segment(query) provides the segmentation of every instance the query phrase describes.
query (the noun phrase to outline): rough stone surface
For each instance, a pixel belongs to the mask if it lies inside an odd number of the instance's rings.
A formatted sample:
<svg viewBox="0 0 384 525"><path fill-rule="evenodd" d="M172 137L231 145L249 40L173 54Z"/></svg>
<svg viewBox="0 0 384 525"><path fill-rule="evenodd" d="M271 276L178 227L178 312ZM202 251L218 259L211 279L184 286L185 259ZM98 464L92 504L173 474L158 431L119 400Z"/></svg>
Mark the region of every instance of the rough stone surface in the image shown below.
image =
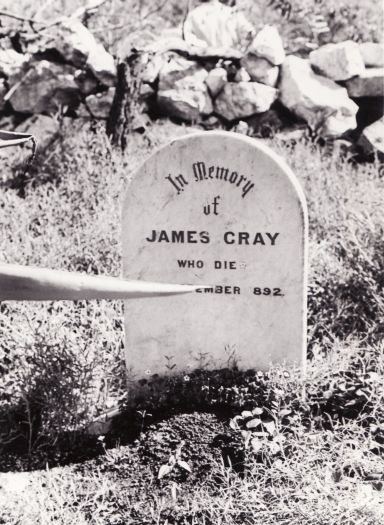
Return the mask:
<svg viewBox="0 0 384 525"><path fill-rule="evenodd" d="M85 102L88 109L90 113L94 118L101 119L107 119L109 115L110 110L113 100L115 92L115 88L110 88L105 92L90 95L86 98Z"/></svg>
<svg viewBox="0 0 384 525"><path fill-rule="evenodd" d="M29 59L29 55L18 53L12 49L4 50L0 49L0 75L7 77L11 77L17 73Z"/></svg>
<svg viewBox="0 0 384 525"><path fill-rule="evenodd" d="M43 60L41 61L32 61L28 63L28 67L26 72L22 72L19 78L20 83L10 97L10 102L14 110L23 113L55 113L62 105L74 105L78 103L79 97L79 91L78 86L74 80L75 68L68 65L57 64Z"/></svg>
<svg viewBox="0 0 384 525"><path fill-rule="evenodd" d="M50 30L51 39L51 45L47 42L46 46L52 45L65 59L67 61L78 67L84 66L87 62L90 53L98 45L92 33L77 19L71 19L54 28L54 30Z"/></svg>
<svg viewBox="0 0 384 525"><path fill-rule="evenodd" d="M195 121L199 119L200 115L209 115L212 111L212 104L207 91L199 90L191 91L187 89L173 89L175 90L159 91L157 95L157 100L159 108L168 116L173 116L188 121Z"/></svg>
<svg viewBox="0 0 384 525"><path fill-rule="evenodd" d="M235 82L249 82L251 79L250 75L248 73L244 67L241 67L236 73L235 78Z"/></svg>
<svg viewBox="0 0 384 525"><path fill-rule="evenodd" d="M381 161L384 161L384 117L383 117L363 130L358 142L359 146L364 150L365 154L369 155L376 154Z"/></svg>
<svg viewBox="0 0 384 525"><path fill-rule="evenodd" d="M96 44L89 53L86 65L88 66L98 80L103 84L107 86L114 86L116 81L116 67L113 56L108 53L101 44Z"/></svg>
<svg viewBox="0 0 384 525"><path fill-rule="evenodd" d="M160 109L170 116L174 116L180 118L190 121L197 120L200 115L209 115L212 111L212 104L205 81L208 75L206 70L194 62L179 57L171 60L161 69L159 77L159 85L157 97L157 101Z"/></svg>
<svg viewBox="0 0 384 525"><path fill-rule="evenodd" d="M384 68L368 68L358 77L352 78L345 83L349 96L356 98L363 97L384 97Z"/></svg>
<svg viewBox="0 0 384 525"><path fill-rule="evenodd" d="M261 58L264 58L269 61L272 65L277 66L282 64L285 58L285 53L282 40L277 29L273 26L267 25L258 33L249 47L248 52Z"/></svg>
<svg viewBox="0 0 384 525"><path fill-rule="evenodd" d="M364 73L365 67L358 44L352 41L344 41L336 44L332 43L325 45L310 53L310 62L317 72L333 80L338 81L346 80Z"/></svg>
<svg viewBox="0 0 384 525"><path fill-rule="evenodd" d="M210 93L212 97L216 97L220 92L223 88L227 81L227 71L223 68L214 68L209 72L207 77L205 81L208 87Z"/></svg>
<svg viewBox="0 0 384 525"><path fill-rule="evenodd" d="M116 79L116 68L113 56L107 52L102 44L98 43L92 33L77 19L71 19L49 30L45 38L45 49L54 48L69 62L78 67L89 67L99 81L104 85L113 86Z"/></svg>
<svg viewBox="0 0 384 525"><path fill-rule="evenodd" d="M269 61L264 58L258 57L252 53L248 53L241 61L242 66L246 69L250 76L251 80L273 87L275 87L277 84L279 73L279 66L273 66Z"/></svg>
<svg viewBox="0 0 384 525"><path fill-rule="evenodd" d="M305 120L312 129L327 137L340 136L345 132L356 127L356 114L359 108L348 96L347 90L331 80L316 74L312 71L309 61L293 56L288 56L282 67L280 86L280 99L283 104L299 117Z"/></svg>
<svg viewBox="0 0 384 525"><path fill-rule="evenodd" d="M174 88L176 84L186 86L191 85L198 80L204 82L208 74L206 70L193 61L188 60L178 56L173 56L162 68L159 75L159 90L165 90Z"/></svg>
<svg viewBox="0 0 384 525"><path fill-rule="evenodd" d="M384 67L384 44L382 43L365 42L359 44L359 49L366 67Z"/></svg>
<svg viewBox="0 0 384 525"><path fill-rule="evenodd" d="M271 87L255 82L240 82L236 83L227 83L222 91L215 100L215 112L230 121L266 111L268 110L277 97L278 91Z"/></svg>
<svg viewBox="0 0 384 525"><path fill-rule="evenodd" d="M212 285L210 290L179 296L127 301L125 305L126 359L131 380L149 378L153 374L181 373L196 368L218 368L237 363L240 368L267 369L271 363L301 363L304 357L306 321L305 297L307 224L305 200L296 178L281 159L260 142L238 134L214 131L194 134L174 141L147 160L133 179L128 189L123 207L123 274L125 278L152 281Z"/></svg>

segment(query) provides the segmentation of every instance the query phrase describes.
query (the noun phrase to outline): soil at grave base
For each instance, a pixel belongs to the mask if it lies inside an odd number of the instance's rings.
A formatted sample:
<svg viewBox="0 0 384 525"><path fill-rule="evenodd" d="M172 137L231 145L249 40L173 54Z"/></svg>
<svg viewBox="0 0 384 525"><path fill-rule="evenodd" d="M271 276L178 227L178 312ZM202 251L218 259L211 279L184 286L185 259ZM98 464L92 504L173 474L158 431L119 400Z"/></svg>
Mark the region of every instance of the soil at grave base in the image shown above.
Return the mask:
<svg viewBox="0 0 384 525"><path fill-rule="evenodd" d="M228 428L227 422L215 414L194 412L189 414L180 414L172 416L167 419L149 426L139 439L133 444L109 449L106 454L84 463L75 465L74 469L78 472L85 473L92 470L96 467L103 475L114 481L122 482L133 499L137 493L141 498L144 492L151 492L151 487L158 493L166 489L169 493L169 483L174 481L186 488L202 481L209 483L212 473L218 472L218 465L223 464L239 465L239 471L242 465L242 450L240 438ZM158 479L159 470L161 466L167 464L170 456L182 442L181 460L186 462L190 468L191 472L176 465L163 479Z"/></svg>

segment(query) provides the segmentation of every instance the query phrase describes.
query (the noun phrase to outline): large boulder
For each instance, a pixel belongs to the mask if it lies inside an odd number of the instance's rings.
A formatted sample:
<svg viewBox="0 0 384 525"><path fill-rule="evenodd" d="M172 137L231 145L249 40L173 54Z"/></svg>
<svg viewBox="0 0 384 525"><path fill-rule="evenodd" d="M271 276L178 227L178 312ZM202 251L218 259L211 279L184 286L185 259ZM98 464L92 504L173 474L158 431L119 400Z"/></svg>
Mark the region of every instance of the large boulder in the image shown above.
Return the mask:
<svg viewBox="0 0 384 525"><path fill-rule="evenodd" d="M365 42L359 44L359 49L366 67L384 67L384 44L382 43Z"/></svg>
<svg viewBox="0 0 384 525"><path fill-rule="evenodd" d="M362 74L347 81L345 83L349 96L354 98L365 97L384 97L384 68L367 68Z"/></svg>
<svg viewBox="0 0 384 525"><path fill-rule="evenodd" d="M383 117L363 130L358 142L359 146L363 149L364 153L369 156L376 154L381 161L384 161L384 117Z"/></svg>
<svg viewBox="0 0 384 525"><path fill-rule="evenodd" d="M17 73L29 59L29 55L23 54L17 52L12 49L8 49L4 50L0 50L0 76L11 77Z"/></svg>
<svg viewBox="0 0 384 525"><path fill-rule="evenodd" d="M86 64L90 51L98 45L92 33L77 19L70 19L51 30L50 33L50 40L48 40L46 46L54 48L62 55L65 60L78 67L82 67Z"/></svg>
<svg viewBox="0 0 384 525"><path fill-rule="evenodd" d="M116 67L113 56L106 51L102 44L98 43L90 31L77 19L71 19L51 29L45 31L44 37L44 49L54 49L60 53L65 60L78 67L88 67L102 84L109 86L115 85L116 77Z"/></svg>
<svg viewBox="0 0 384 525"><path fill-rule="evenodd" d="M311 52L309 56L310 62L314 69L319 73L333 80L338 81L346 80L364 73L365 67L358 44L352 41L346 41L344 42L327 44Z"/></svg>
<svg viewBox="0 0 384 525"><path fill-rule="evenodd" d="M311 129L316 131L324 136L335 137L342 135L343 133L356 127L356 114L359 108L348 96L347 90L331 80L314 73L308 60L289 55L281 68L280 93L280 100L288 109L307 122Z"/></svg>
<svg viewBox="0 0 384 525"><path fill-rule="evenodd" d="M31 60L25 69L20 71L18 79L14 78L15 83L7 95L14 110L23 113L55 113L63 106L77 106L79 99L79 90L74 78L76 69L70 65L56 64L45 60L39 61Z"/></svg>
<svg viewBox="0 0 384 525"><path fill-rule="evenodd" d="M267 60L273 65L277 66L282 64L285 58L285 53L282 40L277 29L273 26L267 25L257 34L248 49L248 53Z"/></svg>
<svg viewBox="0 0 384 525"><path fill-rule="evenodd" d="M250 76L251 80L262 83L269 86L274 87L277 85L278 78L279 74L279 66L273 66L267 59L258 57L251 53L247 53L247 55L241 59L241 64L246 70Z"/></svg>
<svg viewBox="0 0 384 525"><path fill-rule="evenodd" d="M214 98L220 93L224 86L227 82L227 70L221 67L219 67L211 70L208 74L205 80L209 91L212 97Z"/></svg>
<svg viewBox="0 0 384 525"><path fill-rule="evenodd" d="M216 113L229 121L240 119L250 116L254 114L263 112L268 110L277 97L278 91L271 87L255 82L241 82L235 83L231 82L226 84L223 90L216 99L214 105Z"/></svg>
<svg viewBox="0 0 384 525"><path fill-rule="evenodd" d="M209 115L212 111L212 103L205 80L209 74L205 69L194 62L178 57L174 57L166 64L162 68L159 75L159 83L157 97L157 102L159 107L165 114L183 119L189 121L194 121L199 119L200 115Z"/></svg>

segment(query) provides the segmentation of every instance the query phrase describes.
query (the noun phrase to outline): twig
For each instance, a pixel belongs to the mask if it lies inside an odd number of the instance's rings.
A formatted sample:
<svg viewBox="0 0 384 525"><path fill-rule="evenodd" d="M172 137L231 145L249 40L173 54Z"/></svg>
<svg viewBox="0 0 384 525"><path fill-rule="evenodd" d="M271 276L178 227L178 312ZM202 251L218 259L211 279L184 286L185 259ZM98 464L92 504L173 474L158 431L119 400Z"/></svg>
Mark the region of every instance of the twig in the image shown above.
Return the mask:
<svg viewBox="0 0 384 525"><path fill-rule="evenodd" d="M10 18L23 22L26 22L30 24L38 24L43 26L46 27L46 23L41 21L29 18L23 17L4 11L0 10L0 16L4 16Z"/></svg>

